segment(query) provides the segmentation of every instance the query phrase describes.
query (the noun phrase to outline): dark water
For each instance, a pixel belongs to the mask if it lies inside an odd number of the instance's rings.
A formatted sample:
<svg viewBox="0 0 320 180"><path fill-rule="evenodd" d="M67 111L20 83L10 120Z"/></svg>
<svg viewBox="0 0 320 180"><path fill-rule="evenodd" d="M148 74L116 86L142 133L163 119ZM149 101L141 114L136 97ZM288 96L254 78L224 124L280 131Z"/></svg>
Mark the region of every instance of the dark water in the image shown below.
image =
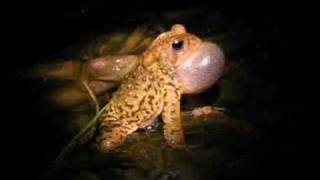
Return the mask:
<svg viewBox="0 0 320 180"><path fill-rule="evenodd" d="M292 52L292 40L295 36L293 30L297 19L294 15L295 9L286 5L274 4L272 2L247 5L243 4L216 3L184 2L130 3L122 1L110 3L97 1L78 2L52 1L51 2L19 4L13 6L15 11L7 14L12 28L9 46L11 58L4 60L5 78L4 109L6 115L3 119L4 139L3 148L8 151L2 155L6 156L5 166L13 170L11 176L20 175L24 177L40 178L49 163L54 159L62 145L70 139L71 135L62 133L61 124L69 119L70 112L55 112L51 104L47 104L42 100L46 88L33 81L26 80L16 75L19 71L49 59L67 56L69 51L66 47L85 42L94 36L119 29L133 28L140 25L157 22L168 28L175 23L184 23L191 31L203 36L214 35L218 37L218 44L224 49L228 59L235 68L225 78L218 90L214 88L198 96L200 100L225 106L232 117L242 119L257 128L257 134L249 137L237 134L227 127L211 124L204 124L191 129L196 134L187 136L191 144L200 141L201 148L194 151L190 159L182 153L165 148L159 152L154 149L161 140L152 140L153 136L162 137L158 133L135 137L142 142L141 148L131 147L137 155L132 159L114 159L91 157L99 163L95 164L86 156L77 159L77 154L73 164L84 162L90 164L83 167L74 167L51 177L70 179L216 179L265 179L304 175L303 145L305 140L305 126L304 112L306 107L302 95L305 89L298 84L293 92L291 85L303 81L303 77L297 74L296 68L301 69L300 61ZM150 157L139 158L140 151L136 152L138 148L150 153ZM177 11L182 12L173 16L166 16L167 12ZM195 10L200 13L188 15L189 10ZM198 129L204 130L205 134L195 131ZM157 162L161 159L168 162Z"/></svg>

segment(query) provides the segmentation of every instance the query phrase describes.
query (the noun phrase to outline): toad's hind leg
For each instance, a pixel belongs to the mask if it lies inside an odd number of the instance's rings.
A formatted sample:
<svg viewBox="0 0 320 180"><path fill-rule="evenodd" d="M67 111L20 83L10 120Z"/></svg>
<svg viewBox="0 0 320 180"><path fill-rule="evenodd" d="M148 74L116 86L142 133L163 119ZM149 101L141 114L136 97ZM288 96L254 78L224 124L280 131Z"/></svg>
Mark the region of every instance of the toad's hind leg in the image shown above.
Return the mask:
<svg viewBox="0 0 320 180"><path fill-rule="evenodd" d="M118 123L120 122L115 123L107 122L109 121L105 121L101 123L99 127L99 131L96 137L94 146L98 151L103 153L112 151L124 143L127 139L127 137L138 129L138 126L136 125L124 123Z"/></svg>

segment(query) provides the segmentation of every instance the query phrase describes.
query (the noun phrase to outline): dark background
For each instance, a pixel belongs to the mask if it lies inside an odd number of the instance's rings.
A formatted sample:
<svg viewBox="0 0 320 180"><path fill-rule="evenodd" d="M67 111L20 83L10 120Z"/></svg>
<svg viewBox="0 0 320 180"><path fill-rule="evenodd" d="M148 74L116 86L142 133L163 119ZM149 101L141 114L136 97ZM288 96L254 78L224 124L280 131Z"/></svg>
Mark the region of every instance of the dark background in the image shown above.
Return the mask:
<svg viewBox="0 0 320 180"><path fill-rule="evenodd" d="M3 137L2 149L6 150L2 154L6 160L1 163L11 170L9 176L37 177L46 166L52 157L51 153L45 156L43 149L50 144L52 132L42 129L46 121L37 114L37 107L31 106L33 98L40 95L34 94L31 87L13 76L15 72L40 62L44 58L61 52L61 48L77 43L82 39L78 36L94 30L103 31L113 27L124 27L130 24L142 23L144 15L151 12L157 12L194 7L207 8L221 8L227 16L252 22L262 34L267 33L268 26L276 27L278 32L267 42L273 45L282 42L286 42L275 50L271 48L271 52L275 58L271 59L267 67L262 67L266 64L257 64L258 67L267 72L266 76L275 80L278 89L280 89L281 95L276 103L281 109L283 119L264 136L260 141L266 149L266 156L256 168L258 173L252 175L252 179L272 179L284 177L307 176L306 170L309 163L306 154L305 144L310 138L307 134L308 120L305 114L308 107L307 100L308 91L307 75L310 71L309 60L299 54L304 46L298 41L306 36L305 29L310 18L305 12L304 5L300 4L272 2L272 1L250 3L218 2L182 1L170 1L128 2L123 0L113 1L70 1L57 0L38 2L33 1L23 2L12 2L8 5L2 6L2 18L5 18L2 24L5 50L1 62L1 66L5 73L3 92L4 113L2 129ZM266 20L271 23L265 25Z"/></svg>

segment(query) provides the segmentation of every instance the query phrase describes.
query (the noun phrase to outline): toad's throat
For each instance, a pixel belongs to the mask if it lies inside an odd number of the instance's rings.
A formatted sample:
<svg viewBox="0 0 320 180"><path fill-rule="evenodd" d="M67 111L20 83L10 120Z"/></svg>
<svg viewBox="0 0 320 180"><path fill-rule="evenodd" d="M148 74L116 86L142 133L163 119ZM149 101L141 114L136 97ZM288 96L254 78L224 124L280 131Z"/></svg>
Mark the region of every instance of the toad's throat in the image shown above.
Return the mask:
<svg viewBox="0 0 320 180"><path fill-rule="evenodd" d="M223 53L221 49L215 44L207 42L204 42L201 47L186 60L181 64L177 67L176 71L177 77L184 85L184 89L183 94L195 94L200 93L206 90L210 87L217 82L222 75L224 70L225 62L225 58Z"/></svg>

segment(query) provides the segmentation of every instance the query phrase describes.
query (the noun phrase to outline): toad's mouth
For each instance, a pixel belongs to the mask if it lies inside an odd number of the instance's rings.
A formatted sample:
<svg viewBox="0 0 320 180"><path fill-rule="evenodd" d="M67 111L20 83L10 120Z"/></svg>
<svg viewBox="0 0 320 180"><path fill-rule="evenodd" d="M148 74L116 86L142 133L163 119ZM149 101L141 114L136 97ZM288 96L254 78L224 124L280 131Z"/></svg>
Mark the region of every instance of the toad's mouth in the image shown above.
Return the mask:
<svg viewBox="0 0 320 180"><path fill-rule="evenodd" d="M176 72L177 78L183 83L184 89L184 94L195 94L200 93L206 90L210 87L217 82L222 75L224 70L225 62L225 58L223 52L216 44L209 42L204 42L201 47L181 64L177 67Z"/></svg>

